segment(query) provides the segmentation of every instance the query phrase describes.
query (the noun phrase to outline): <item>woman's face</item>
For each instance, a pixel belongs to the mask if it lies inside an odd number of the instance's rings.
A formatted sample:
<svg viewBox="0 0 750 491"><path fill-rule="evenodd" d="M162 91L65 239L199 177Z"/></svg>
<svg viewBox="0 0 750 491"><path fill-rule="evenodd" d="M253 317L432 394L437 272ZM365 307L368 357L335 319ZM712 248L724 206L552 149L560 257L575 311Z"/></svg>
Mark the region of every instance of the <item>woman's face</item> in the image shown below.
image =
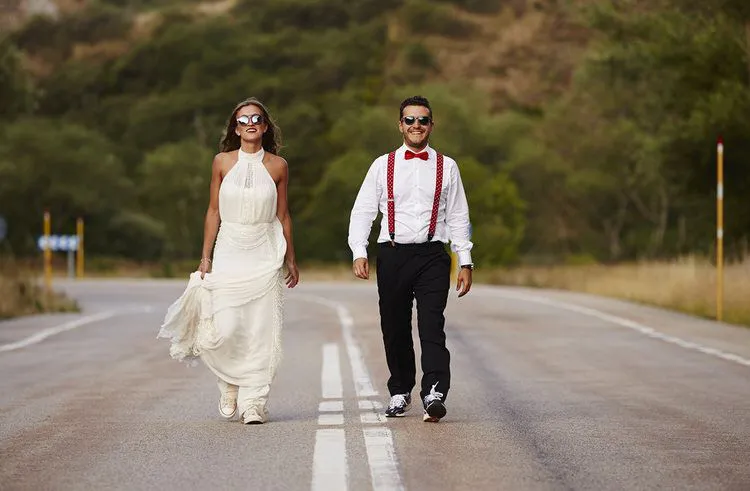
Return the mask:
<svg viewBox="0 0 750 491"><path fill-rule="evenodd" d="M239 109L236 114L236 119L237 123L235 131L240 137L242 141L251 142L260 142L268 127L263 111L256 105L250 104Z"/></svg>

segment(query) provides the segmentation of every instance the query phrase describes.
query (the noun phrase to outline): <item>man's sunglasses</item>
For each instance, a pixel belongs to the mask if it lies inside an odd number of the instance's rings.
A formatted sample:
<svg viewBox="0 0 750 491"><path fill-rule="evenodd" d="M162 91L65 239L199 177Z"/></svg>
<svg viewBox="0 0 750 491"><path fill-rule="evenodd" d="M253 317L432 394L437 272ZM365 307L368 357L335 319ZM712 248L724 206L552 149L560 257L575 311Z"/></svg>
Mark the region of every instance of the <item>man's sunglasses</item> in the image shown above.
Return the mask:
<svg viewBox="0 0 750 491"><path fill-rule="evenodd" d="M431 117L427 116L413 117L415 116L407 116L402 118L402 122L408 126L414 125L417 120L423 126L431 124Z"/></svg>
<svg viewBox="0 0 750 491"><path fill-rule="evenodd" d="M251 124L256 125L263 123L264 119L261 114L254 114L250 116L244 115L237 118L237 123L241 126L247 126Z"/></svg>

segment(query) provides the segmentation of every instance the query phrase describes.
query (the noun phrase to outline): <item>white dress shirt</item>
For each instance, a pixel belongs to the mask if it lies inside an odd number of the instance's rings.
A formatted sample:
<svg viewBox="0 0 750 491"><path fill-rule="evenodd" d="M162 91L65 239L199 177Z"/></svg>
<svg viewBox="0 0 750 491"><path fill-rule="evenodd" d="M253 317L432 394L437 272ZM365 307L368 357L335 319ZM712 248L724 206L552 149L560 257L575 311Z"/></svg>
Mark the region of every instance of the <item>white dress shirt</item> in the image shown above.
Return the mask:
<svg viewBox="0 0 750 491"><path fill-rule="evenodd" d="M406 145L402 145L395 153L394 177L395 243L418 243L427 242L436 184L437 152L427 145L428 161L417 158L405 160ZM348 240L354 259L367 257L367 246L372 224L379 210L383 213L378 242L390 242L387 211L387 171L388 153L377 158L372 164L362 184L351 212ZM439 203L437 222L433 241L450 242L452 250L457 253L459 265L472 264L471 252L469 209L458 166L450 157L444 156L442 190Z"/></svg>

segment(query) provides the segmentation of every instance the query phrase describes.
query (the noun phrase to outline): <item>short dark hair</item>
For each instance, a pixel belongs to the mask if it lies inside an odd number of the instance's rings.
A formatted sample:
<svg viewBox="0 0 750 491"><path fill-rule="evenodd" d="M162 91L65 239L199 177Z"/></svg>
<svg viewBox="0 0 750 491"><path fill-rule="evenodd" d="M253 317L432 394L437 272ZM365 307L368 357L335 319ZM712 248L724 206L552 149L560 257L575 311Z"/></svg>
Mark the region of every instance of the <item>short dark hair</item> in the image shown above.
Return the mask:
<svg viewBox="0 0 750 491"><path fill-rule="evenodd" d="M403 101L400 106L400 113L399 120L403 118L403 112L405 107L410 106L421 106L426 107L429 111L430 118L432 118L432 112L429 101L425 97L417 95L408 98Z"/></svg>

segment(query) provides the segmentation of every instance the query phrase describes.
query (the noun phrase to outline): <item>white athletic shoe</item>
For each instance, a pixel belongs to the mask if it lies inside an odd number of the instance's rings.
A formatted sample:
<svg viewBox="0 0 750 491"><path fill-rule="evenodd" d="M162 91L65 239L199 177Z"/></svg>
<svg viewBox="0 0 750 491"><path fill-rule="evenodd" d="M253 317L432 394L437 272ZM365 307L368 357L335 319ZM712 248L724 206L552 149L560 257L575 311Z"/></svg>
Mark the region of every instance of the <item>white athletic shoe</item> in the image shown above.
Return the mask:
<svg viewBox="0 0 750 491"><path fill-rule="evenodd" d="M222 417L226 419L230 419L236 415L237 409L237 400L236 396L232 395L223 394L220 398L219 403L219 412Z"/></svg>
<svg viewBox="0 0 750 491"><path fill-rule="evenodd" d="M423 402L424 406L423 421L428 422L437 422L447 414L447 410L442 398L444 397L443 393L435 391L437 383L432 386L430 393L424 398Z"/></svg>
<svg viewBox="0 0 750 491"><path fill-rule="evenodd" d="M268 412L255 406L251 406L244 412L242 417L244 424L262 424L266 421Z"/></svg>

